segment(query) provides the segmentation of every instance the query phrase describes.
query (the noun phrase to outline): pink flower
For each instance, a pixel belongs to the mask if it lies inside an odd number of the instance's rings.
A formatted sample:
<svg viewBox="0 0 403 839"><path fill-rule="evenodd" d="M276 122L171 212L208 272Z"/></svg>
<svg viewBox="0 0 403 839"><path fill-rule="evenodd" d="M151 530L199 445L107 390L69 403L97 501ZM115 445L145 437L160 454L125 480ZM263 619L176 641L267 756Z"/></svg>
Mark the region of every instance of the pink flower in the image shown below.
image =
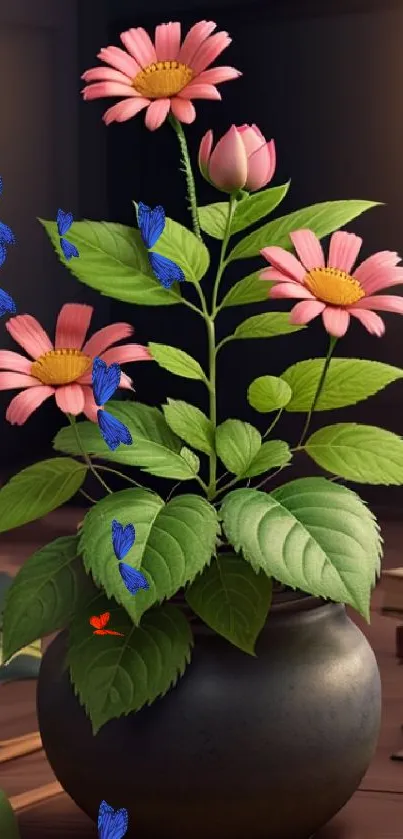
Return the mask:
<svg viewBox="0 0 403 839"><path fill-rule="evenodd" d="M204 177L220 189L226 192L231 192L241 189L245 189L250 192L258 190L267 185L274 175L276 163L276 157L274 140L267 142L256 125L244 125L237 127L233 125L219 141L212 152L213 133L210 129L202 139L199 151L199 167Z"/></svg>
<svg viewBox="0 0 403 839"><path fill-rule="evenodd" d="M81 76L87 84L82 91L85 100L107 97L122 97L120 101L105 112L103 119L108 126L112 121L122 122L128 120L147 107L145 124L151 131L159 128L170 112L182 123L192 123L196 115L191 99L222 99L215 85L219 83L238 78L241 74L232 67L219 67L207 69L231 42L228 32L219 32L212 35L217 25L210 21L200 21L192 27L181 45L181 25L177 21L156 26L154 44L144 28L133 28L119 35L126 50L113 46L100 49L97 57L108 66L90 69Z"/></svg>
<svg viewBox="0 0 403 839"><path fill-rule="evenodd" d="M377 295L378 291L403 283L403 267L398 265L400 258L396 252L384 251L373 254L352 271L361 247L362 239L354 234L339 230L331 236L327 266L321 244L315 234L309 230L300 230L289 234L300 260L282 248L275 246L265 248L260 252L272 266L260 274L261 279L275 282L268 295L272 298L282 299L291 298L302 300L291 309L290 320L292 324L306 324L321 314L327 333L335 337L342 337L347 331L351 316L357 318L370 334L382 336L385 330L384 322L373 310L387 311L403 314L403 298L395 295Z"/></svg>
<svg viewBox="0 0 403 839"><path fill-rule="evenodd" d="M117 347L111 345L132 335L134 330L129 323L117 323L106 327L94 333L90 339L84 343L94 307L83 304L68 303L61 308L57 320L54 346L37 320L30 315L26 314L10 318L5 325L11 336L27 353L31 359L12 351L0 350L0 370L8 372L0 372L0 390L24 389L10 401L5 417L11 424L22 425L45 400L53 395L60 410L73 415L84 413L92 422L97 420L97 410L92 391L92 365L94 358L98 356L108 364L152 360L147 348L139 344L129 344ZM132 389L132 380L122 372L120 387Z"/></svg>

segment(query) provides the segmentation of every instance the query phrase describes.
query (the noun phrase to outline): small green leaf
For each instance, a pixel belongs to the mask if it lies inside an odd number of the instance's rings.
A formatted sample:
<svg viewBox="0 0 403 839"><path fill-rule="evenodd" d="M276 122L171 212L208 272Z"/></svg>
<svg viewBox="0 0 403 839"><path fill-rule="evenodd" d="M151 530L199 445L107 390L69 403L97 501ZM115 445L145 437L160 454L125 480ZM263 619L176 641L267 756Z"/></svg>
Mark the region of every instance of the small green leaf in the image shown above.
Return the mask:
<svg viewBox="0 0 403 839"><path fill-rule="evenodd" d="M207 454L211 454L214 450L214 429L212 423L200 409L190 404L180 400L176 400L168 398L167 404L162 406L165 418L171 429L182 439L191 446Z"/></svg>
<svg viewBox="0 0 403 839"><path fill-rule="evenodd" d="M185 461L188 465L193 475L196 476L200 469L200 461L197 455L185 446L180 449L180 455Z"/></svg>
<svg viewBox="0 0 403 839"><path fill-rule="evenodd" d="M34 553L30 558L26 560L14 579L6 594L4 610L3 641L4 661L10 659L17 651L38 639L55 632L67 626L73 615L96 591L92 582L85 574L82 562L78 554L78 538L73 536L59 538Z"/></svg>
<svg viewBox="0 0 403 839"><path fill-rule="evenodd" d="M306 328L304 325L295 325L290 323L289 313L285 312L266 312L249 318L239 325L236 329L233 337L237 339L266 338L293 333Z"/></svg>
<svg viewBox="0 0 403 839"><path fill-rule="evenodd" d="M330 363L321 394L315 407L315 411L329 410L355 404L375 394L394 381L403 378L403 370L384 363L362 359L334 358ZM325 358L315 358L296 363L287 369L281 377L291 387L292 397L287 406L287 412L302 412L309 411L314 399L317 387L325 362Z"/></svg>
<svg viewBox="0 0 403 839"><path fill-rule="evenodd" d="M26 468L10 479L0 490L0 532L5 532L42 517L63 504L75 495L83 483L86 475L87 469L86 465L69 458L55 458L42 461Z"/></svg>
<svg viewBox="0 0 403 839"><path fill-rule="evenodd" d="M247 470L253 461L261 446L261 436L258 430L248 423L238 420L228 419L216 428L216 450L218 455L228 470L238 476L244 475Z"/></svg>
<svg viewBox="0 0 403 839"><path fill-rule="evenodd" d="M256 574L244 559L232 553L223 553L218 556L216 560L197 577L186 593L186 600L194 612L210 627L244 652L254 655L255 643L265 623L271 602L272 588L271 579L261 572Z"/></svg>
<svg viewBox="0 0 403 839"><path fill-rule="evenodd" d="M155 245L151 250L171 260L181 267L184 273L186 280L194 283L200 281L206 273L208 269L210 260L209 253L203 242L185 227L169 218L166 218L165 229Z"/></svg>
<svg viewBox="0 0 403 839"><path fill-rule="evenodd" d="M364 212L375 206L379 206L379 202L356 200L344 200L320 203L296 211L292 213L269 222L247 236L237 244L229 256L229 260L242 259L257 256L264 247L277 245L288 250L292 250L292 243L289 237L290 232L304 228L312 230L320 239L345 225Z"/></svg>
<svg viewBox="0 0 403 839"><path fill-rule="evenodd" d="M227 495L220 507L224 533L237 552L241 549L245 558L255 570L261 569L267 574L285 585L325 598L351 605L368 620L371 588L380 572L381 540L375 518L358 496L348 488L322 478L302 478L283 485L270 494L249 488L235 490Z"/></svg>
<svg viewBox="0 0 403 839"><path fill-rule="evenodd" d="M142 241L140 232L131 227L109 222L98 222L87 220L74 223L68 233L68 238L79 250L79 259L66 260L60 247L60 239L55 222L39 219L50 239L60 260L79 281L107 296L125 302L148 306L171 305L182 303L178 283L174 284L171 289L165 289L154 275L149 263L146 249Z"/></svg>
<svg viewBox="0 0 403 839"><path fill-rule="evenodd" d="M268 281L262 281L260 278L261 271L256 271L236 283L227 293L220 304L220 308L225 308L231 306L243 305L251 303L267 301L268 293L273 284Z"/></svg>
<svg viewBox="0 0 403 839"><path fill-rule="evenodd" d="M254 409L262 413L267 413L280 410L288 404L292 396L292 392L290 386L281 378L270 376L262 376L255 379L250 385L248 389L248 402Z"/></svg>
<svg viewBox="0 0 403 839"><path fill-rule="evenodd" d="M20 835L17 818L4 791L0 789L0 836L4 839L20 839Z"/></svg>
<svg viewBox="0 0 403 839"><path fill-rule="evenodd" d="M279 205L286 195L290 185L290 181L285 184L257 192L237 203L231 227L231 235L243 230L271 213Z"/></svg>
<svg viewBox="0 0 403 839"><path fill-rule="evenodd" d="M221 240L224 238L226 228L228 213L228 202L218 202L204 206L198 207L199 222L202 230L212 237Z"/></svg>
<svg viewBox="0 0 403 839"><path fill-rule="evenodd" d="M3 663L5 661L5 657L3 648L4 638L0 630L0 660L2 663L0 667L0 685L8 682L32 679L38 679L42 654L41 649L41 641L37 640L26 646L12 656L7 663Z"/></svg>
<svg viewBox="0 0 403 839"><path fill-rule="evenodd" d="M250 478L257 476L274 468L283 467L287 465L292 460L292 454L288 445L285 441L277 440L270 440L261 444L261 447L242 476Z"/></svg>
<svg viewBox="0 0 403 839"><path fill-rule="evenodd" d="M306 451L317 464L327 471L351 481L376 485L403 485L403 440L400 436L381 428L353 423L338 423L320 429L309 437L304 447Z"/></svg>
<svg viewBox="0 0 403 839"><path fill-rule="evenodd" d="M180 349L171 346L153 342L149 342L148 346L153 357L159 366L178 376L191 379L206 381L206 376L199 363L193 358L185 352Z"/></svg>
<svg viewBox="0 0 403 839"><path fill-rule="evenodd" d="M71 627L69 645L68 661L74 689L91 720L94 735L108 721L139 710L146 705L165 695L183 674L190 659L193 640L190 626L180 609L169 604L154 608L143 617L141 626L134 627L128 615L121 609L102 595L77 616ZM112 636L94 637L88 622L91 614L100 614L106 611L111 613L110 624L115 630L123 633L123 637Z"/></svg>

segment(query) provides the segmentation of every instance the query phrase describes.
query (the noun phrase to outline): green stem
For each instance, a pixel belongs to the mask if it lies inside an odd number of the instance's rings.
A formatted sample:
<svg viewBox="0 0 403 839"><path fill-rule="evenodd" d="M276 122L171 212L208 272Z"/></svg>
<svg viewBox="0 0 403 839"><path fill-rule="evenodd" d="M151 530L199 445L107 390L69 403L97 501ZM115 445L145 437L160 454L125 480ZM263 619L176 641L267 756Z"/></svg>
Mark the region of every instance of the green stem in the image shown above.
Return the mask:
<svg viewBox="0 0 403 839"><path fill-rule="evenodd" d="M232 487L240 481L245 479L240 477L236 477L221 487L217 489L214 495L214 499L215 498L220 494L224 492Z"/></svg>
<svg viewBox="0 0 403 839"><path fill-rule="evenodd" d="M80 489L79 492L84 498L94 504L98 503L97 502L97 500L93 498L87 493L84 490Z"/></svg>
<svg viewBox="0 0 403 839"><path fill-rule="evenodd" d="M311 407L307 416L306 421L298 444L298 448L302 445L308 430L311 421L312 415L316 407L319 398L322 391L325 380L331 359L335 346L337 342L337 338L333 336L330 336L329 347L322 371L315 394Z"/></svg>
<svg viewBox="0 0 403 839"><path fill-rule="evenodd" d="M219 265L213 289L212 302L212 318L215 318L218 311L217 303L217 299L220 282L226 266L226 261L225 257L227 248L231 233L231 225L237 202L234 194L231 194L229 198L226 225L221 248L220 259Z"/></svg>
<svg viewBox="0 0 403 839"><path fill-rule="evenodd" d="M73 430L78 447L90 471L92 472L99 482L106 490L110 494L112 494L112 491L106 483L98 473L96 469L93 465L91 460L89 456L85 451L82 445L76 423L76 417L70 414L67 414L69 420Z"/></svg>
<svg viewBox="0 0 403 839"><path fill-rule="evenodd" d="M260 482L253 487L253 489L259 489L261 488L272 479L277 475L285 468L290 464L286 464L279 467L267 477L266 477Z"/></svg>
<svg viewBox="0 0 403 839"><path fill-rule="evenodd" d="M281 408L277 413L274 419L266 431L263 435L262 439L264 439L269 436L271 432L279 420L282 414L283 410L283 408Z"/></svg>
<svg viewBox="0 0 403 839"><path fill-rule="evenodd" d="M103 465L97 465L96 469L106 472L111 473L125 480L129 483L137 487L146 490L144 489L148 489L143 485L125 474L113 468L108 467Z"/></svg>
<svg viewBox="0 0 403 839"><path fill-rule="evenodd" d="M170 113L169 120L178 138L187 185L187 189L194 233L200 239L202 239L198 214L196 192L195 183L190 158L186 139L182 125L173 114Z"/></svg>

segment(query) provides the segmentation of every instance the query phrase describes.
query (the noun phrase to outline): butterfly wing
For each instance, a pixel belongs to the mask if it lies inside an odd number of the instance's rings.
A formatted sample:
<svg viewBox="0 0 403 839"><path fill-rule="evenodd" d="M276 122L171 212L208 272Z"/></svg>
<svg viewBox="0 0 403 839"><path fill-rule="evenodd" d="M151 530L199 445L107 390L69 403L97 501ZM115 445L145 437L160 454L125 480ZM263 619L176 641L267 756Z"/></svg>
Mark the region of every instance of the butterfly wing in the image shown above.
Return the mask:
<svg viewBox="0 0 403 839"><path fill-rule="evenodd" d="M92 616L89 620L90 625L97 629L98 631L101 627L101 621L100 617L94 616Z"/></svg>
<svg viewBox="0 0 403 839"><path fill-rule="evenodd" d="M17 310L16 305L13 299L7 292L0 288L0 317L7 313L15 314Z"/></svg>
<svg viewBox="0 0 403 839"><path fill-rule="evenodd" d="M93 631L93 635L99 635L103 636L109 634L108 630L102 629L97 629Z"/></svg>
<svg viewBox="0 0 403 839"><path fill-rule="evenodd" d="M0 240L5 244L10 245L15 244L15 237L13 232L10 227L2 222L0 222Z"/></svg>
<svg viewBox="0 0 403 839"><path fill-rule="evenodd" d="M147 590L149 589L149 584L142 572L121 561L118 566L121 577L126 588L133 595L137 593L140 589Z"/></svg>
<svg viewBox="0 0 403 839"><path fill-rule="evenodd" d="M1 176L0 177L0 195L2 194L3 190L3 180Z"/></svg>
<svg viewBox="0 0 403 839"><path fill-rule="evenodd" d="M160 282L165 288L170 288L175 281L182 282L186 279L182 269L174 262L168 258L154 252L150 252L148 255L149 261L154 274Z"/></svg>
<svg viewBox="0 0 403 839"><path fill-rule="evenodd" d="M162 206L158 206L153 209L139 201L138 210L138 222L141 235L144 243L147 248L150 248L154 246L160 237L165 227L165 212Z"/></svg>
<svg viewBox="0 0 403 839"><path fill-rule="evenodd" d="M64 238L60 238L60 244L61 248L66 260L70 260L73 257L79 257L79 252L76 246Z"/></svg>
<svg viewBox="0 0 403 839"><path fill-rule="evenodd" d="M97 413L98 424L103 438L109 449L113 452L122 443L126 445L131 445L133 441L129 430L125 425L112 415L105 411L100 409Z"/></svg>
<svg viewBox="0 0 403 839"><path fill-rule="evenodd" d="M5 246L1 241L0 243L0 267L3 265L6 259L7 255L7 251Z"/></svg>
<svg viewBox="0 0 403 839"><path fill-rule="evenodd" d="M109 366L103 361L97 357L93 361L92 382L94 397L97 406L104 405L112 396L120 384L121 374L120 364L114 363Z"/></svg>
<svg viewBox="0 0 403 839"><path fill-rule="evenodd" d="M124 526L116 520L113 520L111 525L112 533L112 542L115 555L118 560L123 560L135 543L136 534L135 529L133 524L129 524Z"/></svg>
<svg viewBox="0 0 403 839"><path fill-rule="evenodd" d="M99 808L98 819L98 839L123 839L127 831L128 825L128 812L124 807L116 811L116 812L103 800Z"/></svg>
<svg viewBox="0 0 403 839"><path fill-rule="evenodd" d="M73 215L71 212L67 213L58 208L56 220L59 237L61 237L65 235L71 227L73 222Z"/></svg>

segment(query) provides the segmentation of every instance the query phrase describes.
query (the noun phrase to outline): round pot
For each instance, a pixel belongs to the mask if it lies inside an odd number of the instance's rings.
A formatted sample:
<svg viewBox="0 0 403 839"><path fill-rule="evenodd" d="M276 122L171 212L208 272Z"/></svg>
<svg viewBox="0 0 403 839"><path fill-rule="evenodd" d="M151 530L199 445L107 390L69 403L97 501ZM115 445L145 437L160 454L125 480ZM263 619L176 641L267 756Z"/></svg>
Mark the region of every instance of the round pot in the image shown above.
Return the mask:
<svg viewBox="0 0 403 839"><path fill-rule="evenodd" d="M243 653L196 620L194 624L195 645L191 664L177 686L151 706L106 724L94 738L90 722L73 691L65 664L66 634L58 635L43 657L38 687L38 712L40 732L47 757L59 781L78 806L95 820L101 800L129 810L129 835L144 839L307 839L328 822L354 793L368 767L375 750L380 722L381 698L380 678L374 654L363 634L347 616L344 607L307 596L285 596L275 602L256 646L257 658Z"/></svg>

